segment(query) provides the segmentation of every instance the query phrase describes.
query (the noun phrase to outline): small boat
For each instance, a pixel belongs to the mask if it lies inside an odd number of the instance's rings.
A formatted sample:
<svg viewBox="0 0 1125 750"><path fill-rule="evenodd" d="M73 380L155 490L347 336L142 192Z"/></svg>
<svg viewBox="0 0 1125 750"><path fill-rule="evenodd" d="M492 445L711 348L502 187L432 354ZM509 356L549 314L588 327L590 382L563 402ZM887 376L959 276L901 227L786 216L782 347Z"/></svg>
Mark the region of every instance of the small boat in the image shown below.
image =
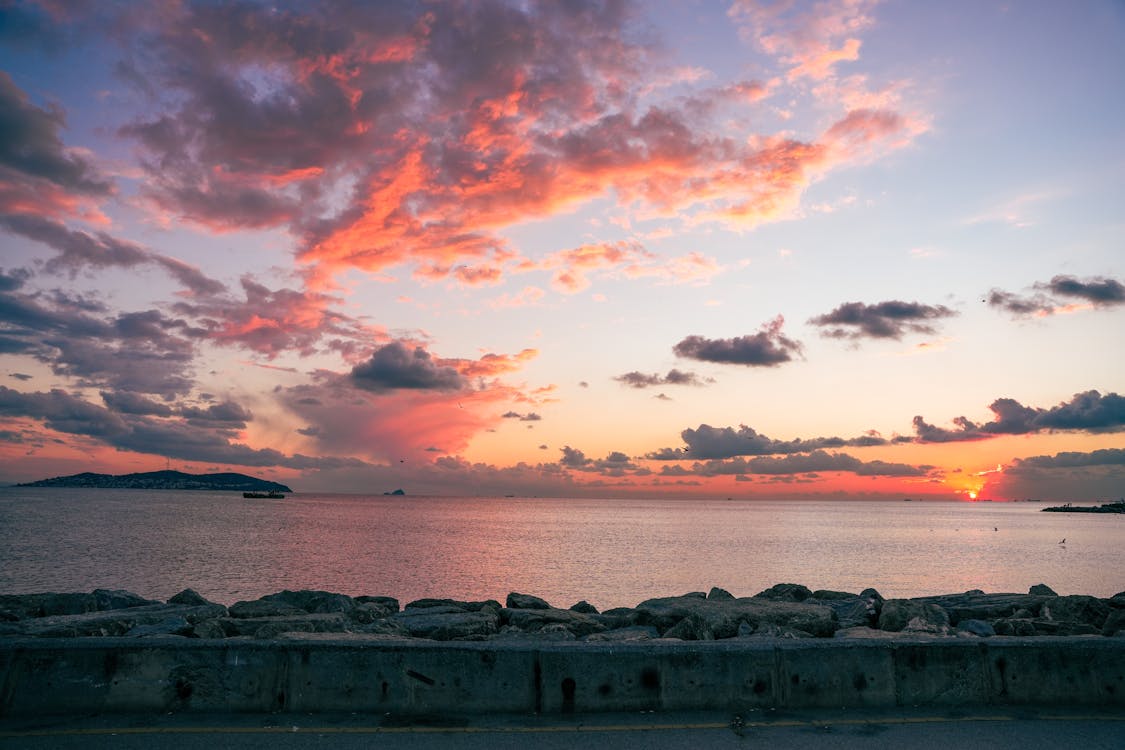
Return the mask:
<svg viewBox="0 0 1125 750"><path fill-rule="evenodd" d="M266 492L256 492L248 491L243 493L243 497L250 499L284 499L285 495L282 493L274 491Z"/></svg>

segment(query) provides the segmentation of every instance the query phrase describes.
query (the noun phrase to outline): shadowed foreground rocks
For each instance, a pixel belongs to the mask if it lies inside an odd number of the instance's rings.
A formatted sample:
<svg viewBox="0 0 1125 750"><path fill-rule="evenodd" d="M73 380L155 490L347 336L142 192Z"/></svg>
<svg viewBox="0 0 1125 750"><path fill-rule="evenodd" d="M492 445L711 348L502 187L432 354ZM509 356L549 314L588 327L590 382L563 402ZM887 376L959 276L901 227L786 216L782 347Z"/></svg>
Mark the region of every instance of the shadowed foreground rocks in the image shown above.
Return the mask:
<svg viewBox="0 0 1125 750"><path fill-rule="evenodd" d="M797 584L779 584L750 597L736 597L722 588L646 600L631 608L615 608L600 612L584 600L564 610L536 596L512 592L504 602L421 599L404 605L390 596L352 596L316 590L285 591L227 606L209 601L188 588L164 602L145 599L127 591L99 589L89 593L51 593L0 595L0 637L93 637L97 636L272 639L339 637L362 639L423 639L442 641L526 640L533 641L696 641L741 638L893 638L897 634L960 638L1045 635L1125 637L1125 591L1107 599L1081 595L1059 596L1042 583L1032 587L1027 594L969 592L907 599L885 599L874 589L851 593L809 589Z"/></svg>

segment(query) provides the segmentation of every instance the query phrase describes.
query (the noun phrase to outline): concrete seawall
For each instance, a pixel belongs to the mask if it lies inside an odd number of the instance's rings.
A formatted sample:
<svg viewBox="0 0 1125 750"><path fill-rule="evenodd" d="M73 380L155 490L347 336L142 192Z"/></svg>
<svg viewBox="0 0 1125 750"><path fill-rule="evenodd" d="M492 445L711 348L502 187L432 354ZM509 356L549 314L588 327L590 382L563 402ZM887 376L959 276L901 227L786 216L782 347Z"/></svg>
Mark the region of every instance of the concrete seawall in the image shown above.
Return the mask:
<svg viewBox="0 0 1125 750"><path fill-rule="evenodd" d="M987 705L1056 705L1125 706L1125 639L1096 637L982 639L906 639L854 641L659 642L641 643L439 643L342 639L257 641L105 638L8 640L0 643L0 715L17 716L99 712L360 712L409 715L441 713L556 713L600 711Z"/></svg>

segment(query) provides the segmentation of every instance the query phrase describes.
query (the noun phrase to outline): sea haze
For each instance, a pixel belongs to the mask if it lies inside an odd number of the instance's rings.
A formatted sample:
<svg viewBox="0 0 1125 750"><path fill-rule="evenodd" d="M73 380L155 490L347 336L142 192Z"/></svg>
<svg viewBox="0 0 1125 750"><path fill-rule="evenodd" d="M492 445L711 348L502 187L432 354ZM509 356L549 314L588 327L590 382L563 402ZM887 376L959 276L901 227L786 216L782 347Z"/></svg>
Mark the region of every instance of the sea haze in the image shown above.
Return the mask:
<svg viewBox="0 0 1125 750"><path fill-rule="evenodd" d="M284 589L316 588L349 594L391 595L404 602L423 597L502 600L509 591L532 592L563 608L583 598L601 608L633 605L646 598L721 587L745 597L782 581L851 592L874 586L886 597L908 597L973 590L1022 592L1042 581L1061 594L1112 595L1125 589L1125 516L1039 512L1044 504L1024 503L618 499L452 498L294 494L283 500L253 500L231 493L172 491L0 488L0 594L121 588L162 600L187 587L226 605Z"/></svg>

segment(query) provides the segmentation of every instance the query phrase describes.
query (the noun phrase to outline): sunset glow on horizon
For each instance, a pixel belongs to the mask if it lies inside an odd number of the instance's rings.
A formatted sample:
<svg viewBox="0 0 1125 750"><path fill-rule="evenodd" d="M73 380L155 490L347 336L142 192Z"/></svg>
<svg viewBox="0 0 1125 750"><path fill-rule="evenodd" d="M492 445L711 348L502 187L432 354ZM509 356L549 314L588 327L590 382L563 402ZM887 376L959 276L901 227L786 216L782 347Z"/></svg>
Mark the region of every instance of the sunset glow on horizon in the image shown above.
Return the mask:
<svg viewBox="0 0 1125 750"><path fill-rule="evenodd" d="M1125 6L1117 3L730 0L722 3L576 2L169 2L150 5L16 1L0 10L0 484L92 471L235 471L283 482L300 491L475 495L1114 500L1125 494L1125 168Z"/></svg>

